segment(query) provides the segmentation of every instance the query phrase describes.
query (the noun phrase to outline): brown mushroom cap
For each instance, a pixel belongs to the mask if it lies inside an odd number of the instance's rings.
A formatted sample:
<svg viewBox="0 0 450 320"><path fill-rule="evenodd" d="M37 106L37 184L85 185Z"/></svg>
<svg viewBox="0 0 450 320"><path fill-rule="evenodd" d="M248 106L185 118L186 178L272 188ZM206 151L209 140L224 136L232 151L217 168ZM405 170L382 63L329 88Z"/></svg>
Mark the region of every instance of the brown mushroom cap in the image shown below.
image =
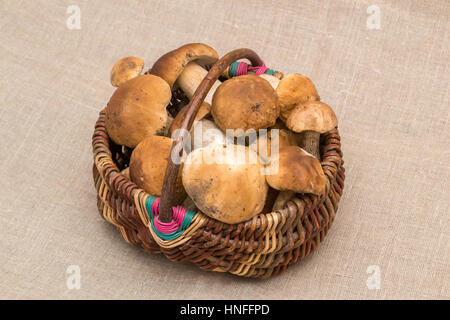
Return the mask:
<svg viewBox="0 0 450 320"><path fill-rule="evenodd" d="M156 76L150 75L142 75L128 81L115 90L106 108L106 125L107 131L110 137L115 143L131 147L135 146L146 137L152 135L163 135L167 130L171 120L166 110L171 98L171 92L167 83L162 79Z"/></svg>
<svg viewBox="0 0 450 320"><path fill-rule="evenodd" d="M200 210L207 215L220 221L231 224L238 223L250 219L263 209L268 188L265 178L261 171L263 167L257 163L246 161L237 162L235 157L227 153L227 149L245 155L247 159L252 156L257 157L255 153L247 147L240 145L222 145L214 144L206 147L197 149L188 155L183 170L182 179L186 192ZM216 157L222 159L222 164L211 161L204 161L207 156Z"/></svg>
<svg viewBox="0 0 450 320"><path fill-rule="evenodd" d="M313 100L320 100L319 95L312 81L307 77L303 75L297 74L290 74L285 77L280 81L276 90L280 106L280 118L284 121L286 121L290 113L295 106L306 101Z"/></svg>
<svg viewBox="0 0 450 320"><path fill-rule="evenodd" d="M227 80L219 86L214 95L212 104L211 113L216 123L222 130L231 129L241 129L245 131L249 129L254 129L256 130L269 127L275 124L277 117L279 116L280 110L275 92L268 81L254 75L244 75Z"/></svg>
<svg viewBox="0 0 450 320"><path fill-rule="evenodd" d="M162 56L155 62L150 71L151 74L161 77L169 84L170 88L172 87L179 76L183 71L185 66L190 62L195 60L199 65L209 65L215 63L218 59L218 54L213 48L205 44L199 43L191 43L169 52Z"/></svg>
<svg viewBox="0 0 450 320"><path fill-rule="evenodd" d="M144 61L139 58L130 56L119 60L113 67L110 74L110 81L113 86L118 87L127 81L139 75L144 67Z"/></svg>
<svg viewBox="0 0 450 320"><path fill-rule="evenodd" d="M167 137L159 136L149 136L139 143L131 155L129 168L131 180L151 195L156 196L161 196L162 189L167 163L170 156L173 140ZM186 195L182 186L181 173L180 169L176 182L176 198L177 204L180 204L184 199Z"/></svg>
<svg viewBox="0 0 450 320"><path fill-rule="evenodd" d="M307 101L295 107L290 114L286 122L286 126L291 130L295 132L313 131L319 133L324 133L333 129L337 126L338 122L335 114L330 106L320 101Z"/></svg>
<svg viewBox="0 0 450 320"><path fill-rule="evenodd" d="M290 190L299 193L310 193L318 195L322 195L324 193L327 179L318 160L316 158L299 147L296 146L280 147L278 155L273 155L271 159L271 166L275 167L278 166L278 172L276 173L266 175L266 179L269 185L273 188L282 191Z"/></svg>

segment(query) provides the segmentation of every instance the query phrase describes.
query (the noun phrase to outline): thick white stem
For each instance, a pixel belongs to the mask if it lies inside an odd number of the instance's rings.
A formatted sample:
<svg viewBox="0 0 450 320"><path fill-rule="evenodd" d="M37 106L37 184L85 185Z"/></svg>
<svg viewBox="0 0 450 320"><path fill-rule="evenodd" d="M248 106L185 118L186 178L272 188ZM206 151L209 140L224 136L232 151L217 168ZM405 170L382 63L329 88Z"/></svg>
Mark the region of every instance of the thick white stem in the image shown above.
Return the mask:
<svg viewBox="0 0 450 320"><path fill-rule="evenodd" d="M270 83L274 90L276 90L280 81L279 79L274 76L267 74L261 74L260 77L265 79L266 80Z"/></svg>
<svg viewBox="0 0 450 320"><path fill-rule="evenodd" d="M178 78L177 82L180 87L190 100L195 92L195 91L202 81L207 74L209 72L195 62L190 62L185 66L184 70ZM212 98L217 88L221 83L218 79L213 85L206 97L204 101L212 105Z"/></svg>

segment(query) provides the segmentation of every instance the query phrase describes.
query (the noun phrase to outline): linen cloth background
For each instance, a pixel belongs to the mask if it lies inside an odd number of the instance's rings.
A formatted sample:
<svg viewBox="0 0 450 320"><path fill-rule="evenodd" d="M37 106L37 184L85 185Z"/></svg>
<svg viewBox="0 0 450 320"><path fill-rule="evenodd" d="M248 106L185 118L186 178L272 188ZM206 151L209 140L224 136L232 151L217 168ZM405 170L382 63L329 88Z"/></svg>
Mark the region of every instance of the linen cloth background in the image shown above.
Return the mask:
<svg viewBox="0 0 450 320"><path fill-rule="evenodd" d="M307 299L450 298L450 215L449 36L450 4L449 0L291 1L31 1L3 0L0 10L0 102L0 298L118 299L183 299ZM143 58L148 69L161 54L190 42L204 42L214 47L220 55L240 47L252 48L272 67L287 74L297 72L309 76L314 82L322 99L333 107L339 120L346 170L346 186L334 224L318 251L280 276L267 280L251 280L225 274L206 272L189 265L174 264L161 255L151 255L126 243L114 227L99 217L96 206L96 194L92 179L91 135L99 112L106 104L114 89L109 82L109 70L118 59L131 55ZM70 30L66 25L67 7L74 4L81 8L81 30ZM79 265L81 272L81 289L69 290L66 285L68 265ZM379 5L381 17L381 30L369 30L366 24L369 5ZM372 265L380 267L380 290L369 290L367 268Z"/></svg>

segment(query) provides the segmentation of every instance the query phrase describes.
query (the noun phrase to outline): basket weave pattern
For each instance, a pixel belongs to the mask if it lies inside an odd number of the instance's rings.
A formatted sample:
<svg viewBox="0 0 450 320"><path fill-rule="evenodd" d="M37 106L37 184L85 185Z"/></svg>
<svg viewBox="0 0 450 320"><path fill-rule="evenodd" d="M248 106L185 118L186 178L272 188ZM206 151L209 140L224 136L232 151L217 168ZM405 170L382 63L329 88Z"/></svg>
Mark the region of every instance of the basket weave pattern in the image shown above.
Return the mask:
<svg viewBox="0 0 450 320"><path fill-rule="evenodd" d="M200 212L196 214L187 230L178 238L170 241L161 239L153 232L145 205L146 198L150 196L121 173L117 165L117 160L122 156L117 147L108 137L105 126L105 113L103 109L96 124L92 142L94 157L93 178L98 194L98 211L103 218L117 227L126 241L138 246L151 253L161 253L174 262L190 262L205 270L232 273L240 276L260 278L267 278L281 273L289 266L304 258L314 251L324 238L334 219L343 190L345 179L340 139L337 129L322 135L321 140L322 168L328 179L325 195L320 198L313 195L297 195L280 211L257 215L248 221L232 225L226 224L209 217Z"/></svg>

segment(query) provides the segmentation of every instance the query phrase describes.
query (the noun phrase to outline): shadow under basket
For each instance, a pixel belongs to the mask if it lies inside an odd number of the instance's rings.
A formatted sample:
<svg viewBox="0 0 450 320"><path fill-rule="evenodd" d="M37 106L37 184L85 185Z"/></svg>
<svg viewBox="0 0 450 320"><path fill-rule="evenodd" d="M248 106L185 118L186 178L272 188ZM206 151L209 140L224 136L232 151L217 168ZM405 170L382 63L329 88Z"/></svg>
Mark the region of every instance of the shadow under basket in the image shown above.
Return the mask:
<svg viewBox="0 0 450 320"><path fill-rule="evenodd" d="M245 222L230 225L211 218L201 212L194 213L190 222L176 237L168 238L160 237L152 222L152 213L148 204L153 197L141 189L120 171L128 164L128 154L110 140L105 127L105 113L103 109L96 124L92 142L94 155L93 178L98 195L97 204L100 215L119 229L124 239L130 243L141 247L149 253L161 253L174 262L194 263L200 268L208 271L227 272L244 277L265 278L282 273L289 266L306 257L315 250L323 240L333 222L344 187L345 171L343 165L340 137L337 129L322 135L320 141L321 165L327 178L326 192L322 197L306 194L296 194L286 205L284 209L274 212L260 214ZM237 57L231 57L234 62Z"/></svg>

